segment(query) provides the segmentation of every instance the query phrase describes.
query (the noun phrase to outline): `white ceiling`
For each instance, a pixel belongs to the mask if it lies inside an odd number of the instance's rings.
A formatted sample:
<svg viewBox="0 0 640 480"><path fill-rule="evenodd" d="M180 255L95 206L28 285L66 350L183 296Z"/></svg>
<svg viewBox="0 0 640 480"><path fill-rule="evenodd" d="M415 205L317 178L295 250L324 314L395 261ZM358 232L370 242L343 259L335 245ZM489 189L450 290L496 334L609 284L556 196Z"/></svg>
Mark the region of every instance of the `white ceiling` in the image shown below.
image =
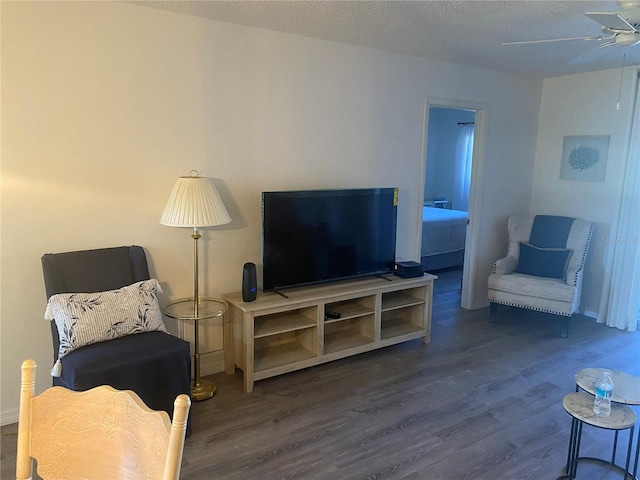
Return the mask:
<svg viewBox="0 0 640 480"><path fill-rule="evenodd" d="M503 42L525 40L600 35L600 25L583 14L587 11L618 12L621 6L615 1L486 0L358 1L269 1L231 1L185 0L163 1L150 0L139 2L126 2L200 17L399 53L539 77L549 77L619 67L623 64L623 52L627 51L625 65L640 65L640 45L625 48L617 46L598 49L581 57L583 62L571 64L572 60L597 46L600 42L583 40L527 45L502 46Z"/></svg>

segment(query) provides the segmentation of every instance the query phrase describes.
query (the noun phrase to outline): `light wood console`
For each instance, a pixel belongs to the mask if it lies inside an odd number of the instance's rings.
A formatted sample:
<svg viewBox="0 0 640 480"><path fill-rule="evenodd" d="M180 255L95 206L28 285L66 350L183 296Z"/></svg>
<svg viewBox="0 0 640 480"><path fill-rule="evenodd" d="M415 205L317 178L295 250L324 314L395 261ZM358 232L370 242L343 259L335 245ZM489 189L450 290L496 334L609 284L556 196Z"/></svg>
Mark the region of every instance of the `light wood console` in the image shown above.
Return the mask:
<svg viewBox="0 0 640 480"><path fill-rule="evenodd" d="M230 306L225 316L225 371L233 374L236 366L244 371L244 390L251 393L255 381L421 337L426 344L430 342L431 310L434 275L426 274L420 278L404 279L389 275L384 278L374 277L285 290L286 298L274 293L263 293L252 303L243 302L241 292L223 296ZM327 312L339 314L339 318L326 317Z"/></svg>

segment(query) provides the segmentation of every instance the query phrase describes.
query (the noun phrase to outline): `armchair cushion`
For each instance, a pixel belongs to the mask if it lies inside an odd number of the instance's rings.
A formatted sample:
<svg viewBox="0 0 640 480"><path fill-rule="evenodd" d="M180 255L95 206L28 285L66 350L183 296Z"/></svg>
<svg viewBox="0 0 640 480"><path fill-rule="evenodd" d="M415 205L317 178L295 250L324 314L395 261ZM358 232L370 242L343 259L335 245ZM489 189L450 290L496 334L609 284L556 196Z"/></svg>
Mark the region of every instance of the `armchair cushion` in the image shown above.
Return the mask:
<svg viewBox="0 0 640 480"><path fill-rule="evenodd" d="M525 242L520 242L519 257L515 272L518 273L541 277L556 278L565 278L567 268L572 251L571 249L563 248L541 248Z"/></svg>
<svg viewBox="0 0 640 480"><path fill-rule="evenodd" d="M101 342L80 348L68 354L62 361L64 365L60 377L53 377L53 384L78 391L83 391L105 384L121 390L134 390L151 409L171 412L172 396L175 392L190 394L189 386L191 363L189 343L167 333L156 331L121 337L110 341ZM188 431L192 429L189 420Z"/></svg>
<svg viewBox="0 0 640 480"><path fill-rule="evenodd" d="M562 248L566 246L567 240L575 219L571 217L547 215L536 215L533 220L529 241L530 243L539 247L548 248Z"/></svg>
<svg viewBox="0 0 640 480"><path fill-rule="evenodd" d="M71 352L84 346L133 334L152 331L166 331L156 296L162 291L157 279L150 279L114 290L95 293L68 293L52 295L49 299L45 316L46 320L55 320L60 340L58 355L59 359Z"/></svg>
<svg viewBox="0 0 640 480"><path fill-rule="evenodd" d="M542 305L546 301L554 301L572 304L575 296L575 288L562 280L545 277L539 277L523 274L514 273L509 275L490 275L488 283L489 289L498 292L502 295L507 294L521 297L519 301L513 303L518 305L523 303L525 298L530 301L533 298L540 298Z"/></svg>

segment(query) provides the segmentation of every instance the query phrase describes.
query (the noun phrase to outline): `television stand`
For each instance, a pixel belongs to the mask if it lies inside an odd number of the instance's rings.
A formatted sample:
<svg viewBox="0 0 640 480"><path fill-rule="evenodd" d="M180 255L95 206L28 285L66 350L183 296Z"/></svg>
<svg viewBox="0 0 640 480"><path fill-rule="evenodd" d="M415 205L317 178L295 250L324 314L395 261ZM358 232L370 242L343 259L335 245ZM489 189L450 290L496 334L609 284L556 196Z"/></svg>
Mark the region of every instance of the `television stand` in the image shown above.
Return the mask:
<svg viewBox="0 0 640 480"><path fill-rule="evenodd" d="M243 302L241 293L223 295L230 307L225 316L225 369L228 374L234 373L236 366L243 370L245 392L251 392L256 381L411 340L421 338L424 343L430 343L431 313L434 275L425 274L421 277L407 279L379 277L333 282L328 284L292 289L287 299L274 292L260 294L254 302ZM325 319L327 312L333 314Z"/></svg>

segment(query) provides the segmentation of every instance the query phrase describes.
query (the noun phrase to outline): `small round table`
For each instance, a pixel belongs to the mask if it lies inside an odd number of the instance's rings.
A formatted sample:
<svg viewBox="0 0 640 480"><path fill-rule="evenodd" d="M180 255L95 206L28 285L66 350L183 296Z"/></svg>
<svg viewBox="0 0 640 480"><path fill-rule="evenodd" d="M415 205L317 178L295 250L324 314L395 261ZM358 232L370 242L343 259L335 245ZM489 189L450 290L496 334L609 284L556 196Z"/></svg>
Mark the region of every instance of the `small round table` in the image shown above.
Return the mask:
<svg viewBox="0 0 640 480"><path fill-rule="evenodd" d="M585 368L575 373L576 393L581 389L594 396L595 392L595 385L605 371L610 372L614 388L612 395L612 406L615 404L630 405L635 406L640 405L640 378L626 373L609 369L599 368ZM612 458L611 462L600 459L592 458L587 459L605 462L621 469L623 469L614 463L619 430L615 430L615 434ZM638 434L633 473L632 471L633 478L637 478L638 461L640 453L640 428ZM569 451L568 458L571 456L571 451ZM572 426L572 436L573 434L573 424ZM567 473L569 468L567 464ZM591 400L593 403L593 396Z"/></svg>
<svg viewBox="0 0 640 480"><path fill-rule="evenodd" d="M623 372L601 368L586 368L579 371L575 374L576 392L579 388L591 394L595 394L595 385L605 371L610 372L614 388L612 395L612 402L630 405L640 405L640 378Z"/></svg>
<svg viewBox="0 0 640 480"><path fill-rule="evenodd" d="M214 383L200 378L200 357L199 348L198 325L199 320L204 320L222 316L228 308L227 301L210 298L200 297L196 303L193 298L183 299L170 303L164 307L163 311L168 317L184 321L194 320L194 366L195 372L194 379L191 383L191 400L198 401L208 399L215 395L217 388Z"/></svg>
<svg viewBox="0 0 640 480"><path fill-rule="evenodd" d="M626 480L630 474L629 470L636 418L636 414L626 405L611 403L611 414L607 417L599 417L594 414L593 409L594 396L583 392L577 392L566 395L563 400L563 407L572 418L572 422L568 456L566 470L566 474L557 478L560 479L568 478L575 479L579 460L597 460L623 469L614 463L617 441L617 433L622 430L630 429L626 463L624 470L624 479ZM597 458L580 458L580 447L583 423L599 428L616 431L616 437L614 442L612 462Z"/></svg>

